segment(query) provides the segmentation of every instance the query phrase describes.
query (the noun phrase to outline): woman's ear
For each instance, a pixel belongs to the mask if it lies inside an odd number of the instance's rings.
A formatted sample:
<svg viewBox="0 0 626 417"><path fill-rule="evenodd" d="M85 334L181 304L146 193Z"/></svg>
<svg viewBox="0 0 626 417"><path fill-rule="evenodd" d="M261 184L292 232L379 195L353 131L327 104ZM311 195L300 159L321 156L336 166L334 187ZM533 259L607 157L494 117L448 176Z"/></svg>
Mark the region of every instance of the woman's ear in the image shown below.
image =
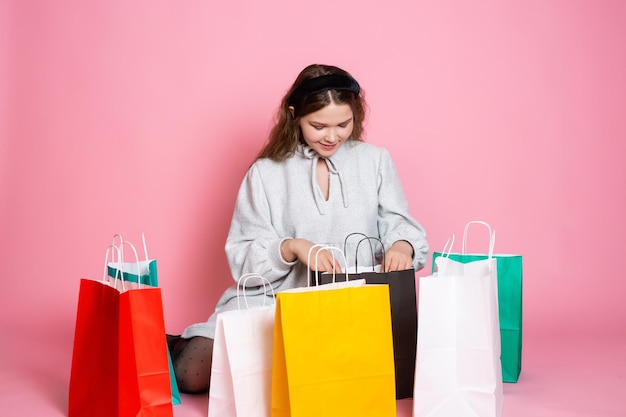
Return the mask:
<svg viewBox="0 0 626 417"><path fill-rule="evenodd" d="M289 106L288 108L291 114L291 116L295 118L295 110L293 106Z"/></svg>

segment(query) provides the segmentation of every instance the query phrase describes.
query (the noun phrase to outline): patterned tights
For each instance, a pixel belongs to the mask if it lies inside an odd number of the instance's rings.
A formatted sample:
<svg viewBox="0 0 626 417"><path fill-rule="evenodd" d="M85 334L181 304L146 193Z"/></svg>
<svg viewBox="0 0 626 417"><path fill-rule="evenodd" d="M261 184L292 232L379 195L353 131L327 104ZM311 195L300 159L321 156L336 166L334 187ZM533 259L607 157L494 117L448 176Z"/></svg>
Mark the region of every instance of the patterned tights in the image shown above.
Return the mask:
<svg viewBox="0 0 626 417"><path fill-rule="evenodd" d="M197 393L206 392L209 388L213 348L213 339L198 336L187 339L184 339L177 336L166 335L178 386L180 391L186 393Z"/></svg>

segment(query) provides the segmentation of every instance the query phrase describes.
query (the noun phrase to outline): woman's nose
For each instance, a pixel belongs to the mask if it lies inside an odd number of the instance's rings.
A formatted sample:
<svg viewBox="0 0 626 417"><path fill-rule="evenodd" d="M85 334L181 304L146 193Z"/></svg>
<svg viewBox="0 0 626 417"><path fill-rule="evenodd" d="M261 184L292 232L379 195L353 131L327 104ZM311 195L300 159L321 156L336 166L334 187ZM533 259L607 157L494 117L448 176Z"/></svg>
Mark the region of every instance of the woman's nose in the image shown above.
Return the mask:
<svg viewBox="0 0 626 417"><path fill-rule="evenodd" d="M327 135L326 136L326 140L329 142L334 143L338 141L339 139L339 137L335 129L330 129Z"/></svg>

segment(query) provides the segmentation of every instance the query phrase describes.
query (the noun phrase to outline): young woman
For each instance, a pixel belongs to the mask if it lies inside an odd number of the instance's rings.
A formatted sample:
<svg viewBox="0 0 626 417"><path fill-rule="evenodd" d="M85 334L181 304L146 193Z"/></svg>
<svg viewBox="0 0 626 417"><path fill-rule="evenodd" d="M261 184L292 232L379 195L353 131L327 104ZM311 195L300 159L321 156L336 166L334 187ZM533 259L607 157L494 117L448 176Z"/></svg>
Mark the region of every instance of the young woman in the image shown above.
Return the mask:
<svg viewBox="0 0 626 417"><path fill-rule="evenodd" d="M225 249L235 283L245 273L258 273L270 281L275 292L306 285L310 269L340 272L344 266L327 250L314 250L311 258L318 262L309 266L309 250L316 244L332 245L343 250L346 237L355 232L380 239L385 249L385 270L421 269L425 265L428 249L424 229L411 215L396 170L389 154L385 149L363 142L362 137L366 106L362 91L357 81L347 72L334 66L310 65L301 72L283 99L269 140L247 172L240 188ZM237 308L236 283L224 293L218 302L215 313L206 322L195 324L185 329L181 337L167 336L180 390L184 392L202 392L208 388L216 316L220 312ZM245 288L249 305L262 305L265 294L263 285ZM370 246L358 250L358 265L372 265ZM346 247L346 258L354 263L357 239Z"/></svg>

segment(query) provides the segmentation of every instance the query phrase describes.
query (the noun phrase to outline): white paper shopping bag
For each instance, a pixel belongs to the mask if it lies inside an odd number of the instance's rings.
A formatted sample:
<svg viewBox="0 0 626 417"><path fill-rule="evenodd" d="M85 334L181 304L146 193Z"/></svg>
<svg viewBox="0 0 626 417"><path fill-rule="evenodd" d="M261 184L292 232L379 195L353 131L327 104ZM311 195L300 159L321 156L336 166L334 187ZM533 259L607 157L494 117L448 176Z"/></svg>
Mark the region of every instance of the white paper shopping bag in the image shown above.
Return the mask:
<svg viewBox="0 0 626 417"><path fill-rule="evenodd" d="M239 309L220 313L217 317L209 395L208 417L269 417L271 409L271 376L275 306L273 302L268 306L250 308L242 301ZM254 274L242 277L239 282L243 292L249 279L265 280L269 292L271 287L264 278Z"/></svg>
<svg viewBox="0 0 626 417"><path fill-rule="evenodd" d="M497 264L494 258L462 264L444 256L437 259L437 274L419 279L419 320L414 395L414 417L501 417L503 400L497 296Z"/></svg>

